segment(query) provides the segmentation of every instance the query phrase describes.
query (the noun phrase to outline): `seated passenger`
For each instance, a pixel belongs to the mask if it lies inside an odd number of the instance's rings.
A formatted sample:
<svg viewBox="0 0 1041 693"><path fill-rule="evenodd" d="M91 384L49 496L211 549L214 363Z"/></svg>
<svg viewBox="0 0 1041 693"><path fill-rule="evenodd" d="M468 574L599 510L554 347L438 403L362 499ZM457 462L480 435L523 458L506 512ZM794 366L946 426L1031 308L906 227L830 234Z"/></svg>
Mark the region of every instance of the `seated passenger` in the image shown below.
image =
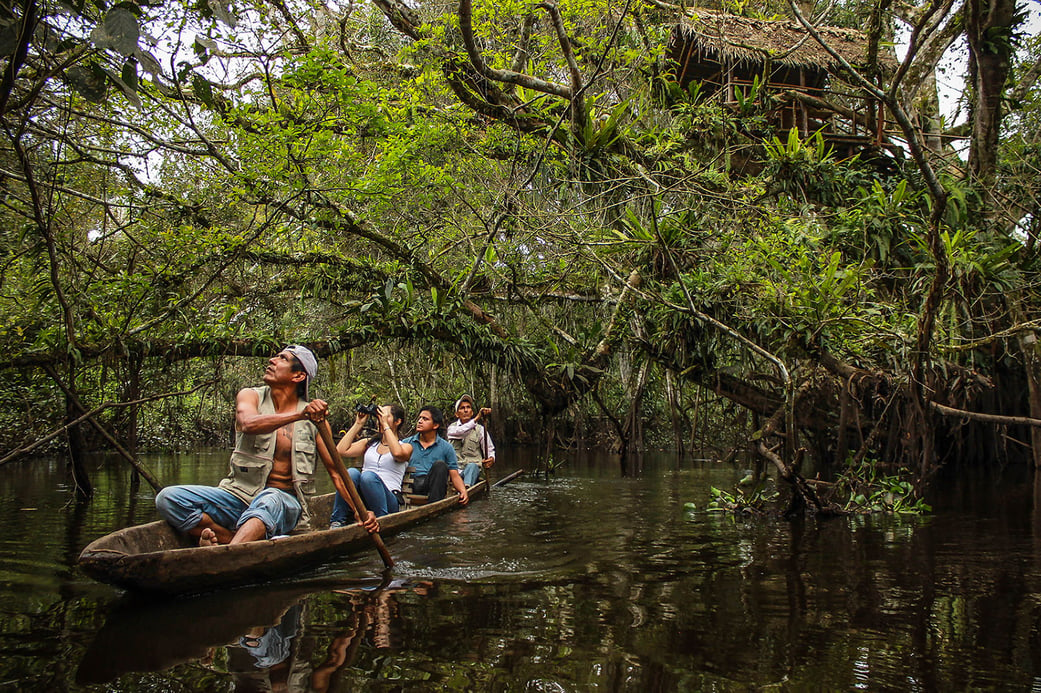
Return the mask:
<svg viewBox="0 0 1041 693"><path fill-rule="evenodd" d="M428 502L439 501L445 497L449 479L459 495L459 503L464 505L468 503L469 497L458 468L455 451L451 444L439 435L443 427L443 414L439 408L427 406L421 409L417 418L416 433L401 442L413 445L410 463L415 469L413 473L413 492L420 494L427 493Z"/></svg>
<svg viewBox="0 0 1041 693"><path fill-rule="evenodd" d="M366 508L374 513L377 517L399 511L399 499L395 492L400 493L404 476L412 451L412 445L400 443L398 432L405 415L404 409L395 404L380 406L377 421L379 429L377 434L368 439L356 440L369 416L360 410L357 414L356 421L337 445L342 456L350 458L363 457L363 468L348 467L348 472L359 493ZM330 520L330 528L342 527L353 522L353 514L346 502L337 494Z"/></svg>
<svg viewBox="0 0 1041 693"><path fill-rule="evenodd" d="M462 476L465 486L470 487L478 481L482 468L487 468L495 464L495 450L494 445L484 425L478 423L483 417L487 417L491 412L491 408L482 408L474 417L475 405L471 395L463 394L455 404L457 420L447 427L447 438L456 452L459 464L463 466Z"/></svg>

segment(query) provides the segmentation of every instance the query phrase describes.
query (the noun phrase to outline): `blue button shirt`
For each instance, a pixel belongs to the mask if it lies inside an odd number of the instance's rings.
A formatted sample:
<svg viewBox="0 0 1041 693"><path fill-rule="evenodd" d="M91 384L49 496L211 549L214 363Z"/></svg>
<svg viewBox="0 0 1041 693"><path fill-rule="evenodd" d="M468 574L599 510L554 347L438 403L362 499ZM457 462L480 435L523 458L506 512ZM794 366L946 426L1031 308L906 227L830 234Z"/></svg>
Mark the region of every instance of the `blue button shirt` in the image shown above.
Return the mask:
<svg viewBox="0 0 1041 693"><path fill-rule="evenodd" d="M446 462L449 470L458 470L457 457L453 446L445 439L438 436L435 443L428 448L424 448L419 439L419 434L415 434L401 441L413 445L409 465L415 468L414 476L426 476L435 462L442 460Z"/></svg>

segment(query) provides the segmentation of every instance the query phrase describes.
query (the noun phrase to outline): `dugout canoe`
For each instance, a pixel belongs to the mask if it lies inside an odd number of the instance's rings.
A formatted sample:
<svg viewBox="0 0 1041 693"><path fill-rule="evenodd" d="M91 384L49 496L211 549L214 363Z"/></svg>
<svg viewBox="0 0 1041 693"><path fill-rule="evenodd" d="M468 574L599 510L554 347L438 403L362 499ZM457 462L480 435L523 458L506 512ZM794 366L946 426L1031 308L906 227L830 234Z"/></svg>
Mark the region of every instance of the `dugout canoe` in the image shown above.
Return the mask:
<svg viewBox="0 0 1041 693"><path fill-rule="evenodd" d="M232 545L205 547L193 546L189 537L177 532L164 520L122 529L91 542L81 552L77 563L83 572L96 580L136 592L172 595L203 592L224 587L259 583L292 574L319 563L353 553L368 552L376 557L376 550L366 530L354 524L342 528L305 531L284 537ZM455 493L440 501L412 507L380 518L380 534L385 538L444 513L462 508ZM325 494L311 499L312 517L329 518L334 494ZM468 489L471 502L488 492L487 481L481 480Z"/></svg>

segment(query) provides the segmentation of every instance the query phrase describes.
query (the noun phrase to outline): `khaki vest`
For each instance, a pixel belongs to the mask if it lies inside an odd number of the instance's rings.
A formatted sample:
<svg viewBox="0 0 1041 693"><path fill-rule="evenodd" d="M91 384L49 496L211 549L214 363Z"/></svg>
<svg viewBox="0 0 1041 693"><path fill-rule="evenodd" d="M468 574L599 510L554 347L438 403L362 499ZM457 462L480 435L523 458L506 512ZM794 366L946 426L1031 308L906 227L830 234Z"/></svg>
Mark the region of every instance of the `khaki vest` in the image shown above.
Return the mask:
<svg viewBox="0 0 1041 693"><path fill-rule="evenodd" d="M460 469L464 467L466 463L475 462L480 463L484 458L482 445L483 439L483 429L479 423L474 428L467 433L463 438L450 440L456 452Z"/></svg>
<svg viewBox="0 0 1041 693"><path fill-rule="evenodd" d="M231 493L247 504L264 488L273 465L276 432L252 435L236 431L236 444L229 463L229 475L219 483L219 487ZM310 526L309 500L315 493L314 473L317 459L316 440L316 426L310 421L305 419L293 423L293 438L291 454L291 470L295 494L304 509L297 527L306 528ZM259 414L276 414L268 385L254 388L259 395ZM304 401L298 401L297 412L303 410L308 403Z"/></svg>

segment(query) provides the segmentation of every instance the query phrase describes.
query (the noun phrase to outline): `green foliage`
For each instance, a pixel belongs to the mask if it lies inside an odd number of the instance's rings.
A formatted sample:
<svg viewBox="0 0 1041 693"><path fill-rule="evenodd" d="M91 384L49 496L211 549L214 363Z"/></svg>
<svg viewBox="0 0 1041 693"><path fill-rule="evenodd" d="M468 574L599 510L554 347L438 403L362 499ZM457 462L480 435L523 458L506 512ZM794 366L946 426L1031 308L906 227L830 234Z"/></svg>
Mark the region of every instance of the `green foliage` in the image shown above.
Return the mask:
<svg viewBox="0 0 1041 693"><path fill-rule="evenodd" d="M864 460L854 469L847 469L837 480L832 494L839 497L845 512L858 514L879 513L912 514L925 514L931 512L931 508L919 495L906 470L893 474L884 473L877 461ZM763 514L775 508L780 496L772 486L761 483L754 485L743 483L729 491L715 487L710 488L710 500L706 508L708 512L729 513Z"/></svg>
<svg viewBox="0 0 1041 693"><path fill-rule="evenodd" d="M779 495L775 488L759 484L749 489L739 486L732 491L728 491L715 487L710 487L710 499L706 508L707 512L724 513L740 513L763 514L773 507L779 499Z"/></svg>
<svg viewBox="0 0 1041 693"><path fill-rule="evenodd" d="M587 105L587 118L582 133L582 144L587 151L592 152L609 147L623 135L619 125L630 109L630 105L626 102L615 104L610 110L608 116L603 116L597 112L596 104L594 102Z"/></svg>
<svg viewBox="0 0 1041 693"><path fill-rule="evenodd" d="M760 101L764 98L764 94L759 75L754 75L752 84L747 87L735 85L733 89L734 99L737 105L737 112L739 117L747 117L753 114L760 106Z"/></svg>
<svg viewBox="0 0 1041 693"><path fill-rule="evenodd" d="M906 179L900 179L888 190L880 180L871 181L870 187L862 187L857 190L857 203L843 210L838 222L831 227L834 239L849 253L862 253L864 258L875 261L881 266L908 266L915 259L913 239L923 233L925 221L922 215L922 193L913 189Z"/></svg>
<svg viewBox="0 0 1041 693"><path fill-rule="evenodd" d="M845 197L865 176L859 168L856 156L847 161L839 161L835 157L833 148L826 142L821 131L814 132L806 141L800 138L797 128L792 128L783 142L776 136L762 144L767 158L764 174L768 181L768 194L783 196L801 204L814 203L830 206L841 206Z"/></svg>
<svg viewBox="0 0 1041 693"><path fill-rule="evenodd" d="M905 330L899 314L893 314L886 305L878 302L872 282L873 262L846 258L841 250L831 247L822 236L827 228L813 219L776 217L758 225L758 233L746 235L742 241L689 275L693 292L703 297L706 291L728 295L735 314L748 317L746 323L759 339L781 353L810 344L822 344L840 353L860 352L884 334L891 347L892 332Z"/></svg>
<svg viewBox="0 0 1041 693"><path fill-rule="evenodd" d="M855 468L849 468L837 480L837 495L847 494L844 508L847 512L858 513L871 513L884 512L902 514L923 514L931 512L932 508L921 498L915 486L909 479L910 475L906 469L894 474L887 474L881 471L881 466L877 461L864 460Z"/></svg>
<svg viewBox="0 0 1041 693"><path fill-rule="evenodd" d="M697 81L682 89L662 58L674 21L654 13L624 14L601 0L567 0L558 5L582 76L586 120L572 123L567 101L526 86L490 81L470 69L451 5L421 7L417 42L399 32L375 6L235 4L212 0L182 11L155 4L85 5L67 9L74 21L57 26L55 15L44 16L48 40L32 46L6 121L0 341L17 362L49 358L67 368L88 405L124 394L93 371L100 362L125 376L131 355L145 359L146 391L177 390L219 362L225 389L255 379L255 371L219 359L223 353L260 354L287 338L325 344L348 361L329 395L434 396L482 381L494 368L500 389L535 429L538 409L602 418L585 396L594 387L617 413L640 393L649 420L675 419L676 430L697 429L689 411L713 376L725 374L777 394L761 360L694 314L710 315L788 362L800 365L816 347L901 379L923 292L935 271L925 239L930 201L919 175L835 154L824 134L777 133L772 90L760 80L724 95ZM1001 297L1017 293L1031 306L1035 287L1021 239L974 218L985 196L957 173L941 177L950 197L941 237L953 271L937 332L948 341L1003 329L1008 321ZM568 67L545 7L535 0L481 1L473 9L480 54L493 68L512 68L522 47L524 74L567 85ZM1003 144L1007 199L1035 199L1035 93L1020 101L1018 145ZM178 428L151 408L153 438L224 410L223 394L183 396ZM57 419L65 406L41 377L25 391ZM191 364L167 377L152 358L160 353ZM646 362L654 366L638 394L633 373ZM713 424L732 414L726 402L711 403ZM538 19L523 47L519 26L529 16ZM861 7L842 7L843 19L854 26ZM0 36L5 56L16 48L9 32ZM634 271L641 284L622 293ZM653 431L659 444L673 431Z"/></svg>

